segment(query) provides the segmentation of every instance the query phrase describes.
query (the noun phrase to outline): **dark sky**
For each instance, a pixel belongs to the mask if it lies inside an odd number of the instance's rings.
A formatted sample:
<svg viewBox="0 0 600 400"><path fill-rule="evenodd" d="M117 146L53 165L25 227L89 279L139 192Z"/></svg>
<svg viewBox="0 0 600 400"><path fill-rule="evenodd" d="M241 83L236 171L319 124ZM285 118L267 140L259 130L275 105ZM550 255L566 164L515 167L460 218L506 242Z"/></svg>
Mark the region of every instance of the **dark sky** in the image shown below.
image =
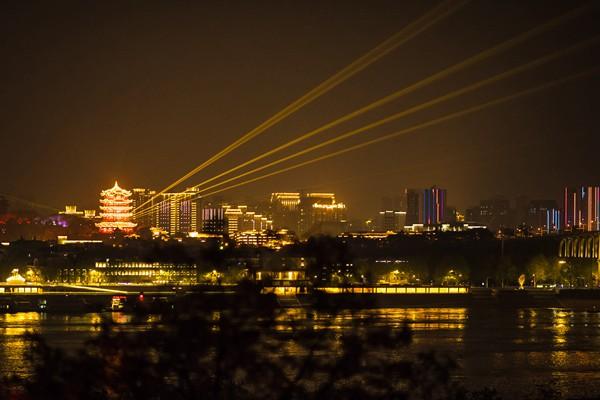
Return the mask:
<svg viewBox="0 0 600 400"><path fill-rule="evenodd" d="M0 191L61 208L67 202L95 208L99 191L117 180L125 187L164 187L438 3L434 1L345 1L227 1L203 2L101 1L55 2L5 1L0 4L0 131L1 138ZM269 192L301 189L335 191L348 205L352 216L366 216L379 208L381 197L402 193L403 188L436 185L447 188L450 203L462 208L499 193L511 197L524 194L534 198L559 198L563 185L599 184L599 74L329 160L223 194L226 199L264 199ZM584 3L573 1L489 1L475 1L310 105L191 180L191 184L427 76ZM595 2L586 14L502 54L322 135L320 139L332 136L599 34L600 1ZM336 149L503 95L600 65L598 45L514 78L399 121L335 147Z"/></svg>

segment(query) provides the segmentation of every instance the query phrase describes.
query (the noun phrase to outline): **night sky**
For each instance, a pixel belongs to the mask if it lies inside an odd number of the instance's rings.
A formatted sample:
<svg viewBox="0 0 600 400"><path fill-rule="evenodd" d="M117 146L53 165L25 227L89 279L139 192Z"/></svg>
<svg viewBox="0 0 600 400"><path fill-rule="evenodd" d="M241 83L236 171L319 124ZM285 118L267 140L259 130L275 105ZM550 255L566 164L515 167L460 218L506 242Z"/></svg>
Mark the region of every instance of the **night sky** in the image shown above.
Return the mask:
<svg viewBox="0 0 600 400"><path fill-rule="evenodd" d="M149 1L44 2L10 1L0 3L0 127L1 137L0 192L59 207L69 203L96 208L99 191L118 179L123 187L163 188L434 6L438 1L385 1L221 1L217 2ZM441 186L448 189L449 203L462 209L492 195L559 198L563 185L600 184L599 157L600 73L464 117L222 194L224 198L241 201L266 198L271 191L312 190L333 191L348 205L351 216L362 217L378 211L382 197L400 194L405 187ZM449 66L584 3L582 2L518 1L474 1L315 102L190 180L190 185ZM600 1L595 1L588 13L517 47L311 140L315 143L536 58L600 34ZM337 149L541 83L600 65L600 44L531 71L334 146Z"/></svg>

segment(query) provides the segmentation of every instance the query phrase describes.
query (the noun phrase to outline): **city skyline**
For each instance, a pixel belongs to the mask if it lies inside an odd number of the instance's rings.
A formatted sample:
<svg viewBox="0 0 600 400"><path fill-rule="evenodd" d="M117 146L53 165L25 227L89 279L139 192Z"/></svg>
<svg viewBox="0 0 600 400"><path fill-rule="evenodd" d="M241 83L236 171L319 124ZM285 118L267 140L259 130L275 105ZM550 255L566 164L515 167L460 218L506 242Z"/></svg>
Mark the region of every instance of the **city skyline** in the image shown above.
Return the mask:
<svg viewBox="0 0 600 400"><path fill-rule="evenodd" d="M76 4L43 6L32 12L27 4L4 5L3 24L7 39L0 49L6 60L0 70L8 84L0 99L5 146L8 150L0 177L3 193L54 206L75 202L87 208L95 205L98 189L117 179L126 187L163 188L287 104L437 4L381 2L367 7L352 3L340 8L331 4L314 10L309 5L263 5L253 19L244 18L251 8L240 5L181 5L169 9L157 4L124 20L127 5L95 5L93 17ZM260 198L274 191L325 190L351 200L352 212L363 218L378 208L380 197L394 195L406 188L438 185L449 190L448 204L464 209L498 194L513 198L523 194L533 199L560 199L560 188L599 183L595 165L598 78L588 76L386 142L345 154L223 193L237 199ZM246 159L438 71L586 4L557 2L507 2L490 8L483 3L466 5L266 132L180 186L192 185ZM594 22L597 6L582 13L486 61L383 108L392 113L598 35ZM597 65L597 50L592 46L510 79L507 85L492 85L457 102L453 100L433 110L373 130L368 137L386 133L475 104ZM326 139L386 115L378 111L323 134ZM220 15L219 24L207 22L211 15ZM293 54L286 50L289 43L295 45ZM162 11L175 18L167 21ZM219 28L227 35L214 35Z"/></svg>
<svg viewBox="0 0 600 400"><path fill-rule="evenodd" d="M588 399L599 397L600 289L600 0L352 0L174 1L170 0L8 1L0 6L0 399L317 399L532 399Z"/></svg>

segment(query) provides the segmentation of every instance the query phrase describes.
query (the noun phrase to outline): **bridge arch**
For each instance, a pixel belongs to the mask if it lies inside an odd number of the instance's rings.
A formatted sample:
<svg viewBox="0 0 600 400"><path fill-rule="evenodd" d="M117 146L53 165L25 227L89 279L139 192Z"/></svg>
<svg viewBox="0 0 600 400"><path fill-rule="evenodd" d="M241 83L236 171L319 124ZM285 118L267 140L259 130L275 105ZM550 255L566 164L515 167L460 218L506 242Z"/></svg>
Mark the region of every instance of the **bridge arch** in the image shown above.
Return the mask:
<svg viewBox="0 0 600 400"><path fill-rule="evenodd" d="M559 257L567 257L567 243L568 239L567 238L563 238L560 242L559 247Z"/></svg>

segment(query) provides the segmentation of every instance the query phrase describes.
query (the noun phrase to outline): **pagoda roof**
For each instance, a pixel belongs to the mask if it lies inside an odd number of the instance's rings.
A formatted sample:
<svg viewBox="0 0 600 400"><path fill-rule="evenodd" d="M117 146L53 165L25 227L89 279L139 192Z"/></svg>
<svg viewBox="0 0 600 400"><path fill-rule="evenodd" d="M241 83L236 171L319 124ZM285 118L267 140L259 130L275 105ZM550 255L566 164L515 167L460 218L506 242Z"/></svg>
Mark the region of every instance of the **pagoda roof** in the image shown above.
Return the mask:
<svg viewBox="0 0 600 400"><path fill-rule="evenodd" d="M123 196L127 197L131 196L131 192L127 190L122 188L119 186L117 181L115 181L115 183L113 187L109 189L104 190L101 192L101 196Z"/></svg>

